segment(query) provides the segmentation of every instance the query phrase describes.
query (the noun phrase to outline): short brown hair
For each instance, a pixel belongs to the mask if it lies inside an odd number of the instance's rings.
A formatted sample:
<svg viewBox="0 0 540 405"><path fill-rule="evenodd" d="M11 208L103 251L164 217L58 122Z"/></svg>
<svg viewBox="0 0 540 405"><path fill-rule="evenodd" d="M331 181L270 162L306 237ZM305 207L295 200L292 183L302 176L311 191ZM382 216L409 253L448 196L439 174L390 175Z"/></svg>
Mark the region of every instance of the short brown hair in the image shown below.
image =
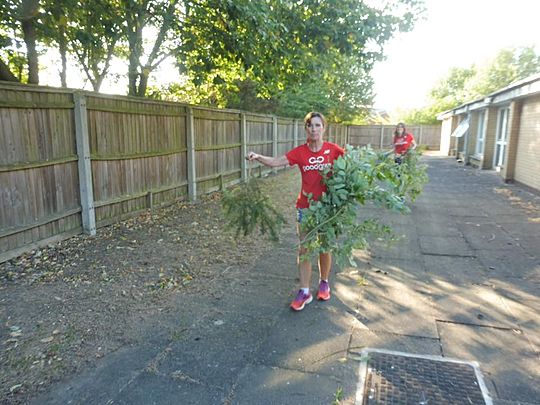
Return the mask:
<svg viewBox="0 0 540 405"><path fill-rule="evenodd" d="M318 112L310 112L305 116L304 121L304 127L307 127L311 122L312 118L317 117L319 117L322 121L324 128L326 128L327 124L326 120L323 114L322 114Z"/></svg>

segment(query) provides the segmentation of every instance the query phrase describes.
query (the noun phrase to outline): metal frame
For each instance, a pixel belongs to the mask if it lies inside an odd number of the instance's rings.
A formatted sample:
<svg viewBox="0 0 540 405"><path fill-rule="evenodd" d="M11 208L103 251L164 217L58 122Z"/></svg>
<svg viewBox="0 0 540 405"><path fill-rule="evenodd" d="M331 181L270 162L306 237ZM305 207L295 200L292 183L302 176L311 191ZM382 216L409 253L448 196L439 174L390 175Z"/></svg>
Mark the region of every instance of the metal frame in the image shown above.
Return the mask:
<svg viewBox="0 0 540 405"><path fill-rule="evenodd" d="M493 405L493 400L490 395L484 380L483 375L480 369L478 362L472 361L467 361L439 356L414 354L403 352L372 348L364 348L361 352L361 357L359 369L359 379L355 401L355 405L362 405L364 398L363 394L366 381L368 359L369 353L375 352L406 357L427 359L437 361L453 363L464 364L471 366L474 370L480 389L486 405Z"/></svg>

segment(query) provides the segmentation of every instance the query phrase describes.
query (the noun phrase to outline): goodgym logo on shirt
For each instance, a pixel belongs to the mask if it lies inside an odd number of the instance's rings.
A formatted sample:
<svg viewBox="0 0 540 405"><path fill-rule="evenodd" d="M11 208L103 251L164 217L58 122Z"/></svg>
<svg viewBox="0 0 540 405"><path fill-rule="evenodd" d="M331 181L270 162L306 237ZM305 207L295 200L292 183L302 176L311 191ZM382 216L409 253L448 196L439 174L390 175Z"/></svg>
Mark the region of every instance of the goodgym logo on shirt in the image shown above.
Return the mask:
<svg viewBox="0 0 540 405"><path fill-rule="evenodd" d="M314 157L313 156L308 159L309 165L302 166L304 171L319 170L323 170L332 166L332 164L330 163L324 163L325 159L325 157L324 156L320 156ZM322 153L325 154L325 155L329 153L329 150Z"/></svg>

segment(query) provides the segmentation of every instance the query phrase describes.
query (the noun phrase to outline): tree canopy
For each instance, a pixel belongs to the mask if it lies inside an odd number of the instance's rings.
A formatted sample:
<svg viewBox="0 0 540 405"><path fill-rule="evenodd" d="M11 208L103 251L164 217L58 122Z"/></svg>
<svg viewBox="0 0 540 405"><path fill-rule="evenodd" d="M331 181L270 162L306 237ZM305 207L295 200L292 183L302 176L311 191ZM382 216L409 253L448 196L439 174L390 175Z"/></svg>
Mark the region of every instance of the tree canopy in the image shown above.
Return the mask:
<svg viewBox="0 0 540 405"><path fill-rule="evenodd" d="M128 94L203 103L225 107L246 108L297 116L314 107L337 120L350 119L371 104L373 83L370 75L374 63L382 58L385 43L397 32L410 30L423 11L423 0L389 0L376 7L375 3L352 0L100 0L5 0L0 5L0 79L39 84L39 54L49 50L57 51L62 61L60 72L62 86L67 86L67 59L74 61L97 92L110 73L111 64L116 61L124 65L129 82L126 90ZM152 74L166 58L175 58L180 80L165 88L152 80Z"/></svg>
<svg viewBox="0 0 540 405"><path fill-rule="evenodd" d="M441 79L429 92L430 103L424 108L412 110L405 113L400 119L406 122L423 123L428 124L437 122L436 115L442 112L456 107L464 103L483 97L516 81L540 72L540 56L533 47L502 49L496 56L483 65L478 66L474 65L468 68L451 68L447 76Z"/></svg>

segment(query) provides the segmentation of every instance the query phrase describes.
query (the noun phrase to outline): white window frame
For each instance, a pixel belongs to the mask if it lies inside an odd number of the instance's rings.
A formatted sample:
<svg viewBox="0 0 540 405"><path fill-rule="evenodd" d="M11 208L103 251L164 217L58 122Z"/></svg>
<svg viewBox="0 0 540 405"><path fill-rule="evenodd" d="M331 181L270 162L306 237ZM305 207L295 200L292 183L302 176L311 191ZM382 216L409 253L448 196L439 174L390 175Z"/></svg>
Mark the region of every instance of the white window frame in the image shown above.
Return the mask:
<svg viewBox="0 0 540 405"><path fill-rule="evenodd" d="M497 118L496 140L495 144L493 160L493 167L500 168L504 166L505 162L505 156L508 138L508 122L510 110L509 106L505 106L500 108L499 107Z"/></svg>
<svg viewBox="0 0 540 405"><path fill-rule="evenodd" d="M485 122L486 116L486 112L487 111L483 110L478 113L478 117L477 136L475 150L475 156L482 158L484 154L485 140L486 127Z"/></svg>

